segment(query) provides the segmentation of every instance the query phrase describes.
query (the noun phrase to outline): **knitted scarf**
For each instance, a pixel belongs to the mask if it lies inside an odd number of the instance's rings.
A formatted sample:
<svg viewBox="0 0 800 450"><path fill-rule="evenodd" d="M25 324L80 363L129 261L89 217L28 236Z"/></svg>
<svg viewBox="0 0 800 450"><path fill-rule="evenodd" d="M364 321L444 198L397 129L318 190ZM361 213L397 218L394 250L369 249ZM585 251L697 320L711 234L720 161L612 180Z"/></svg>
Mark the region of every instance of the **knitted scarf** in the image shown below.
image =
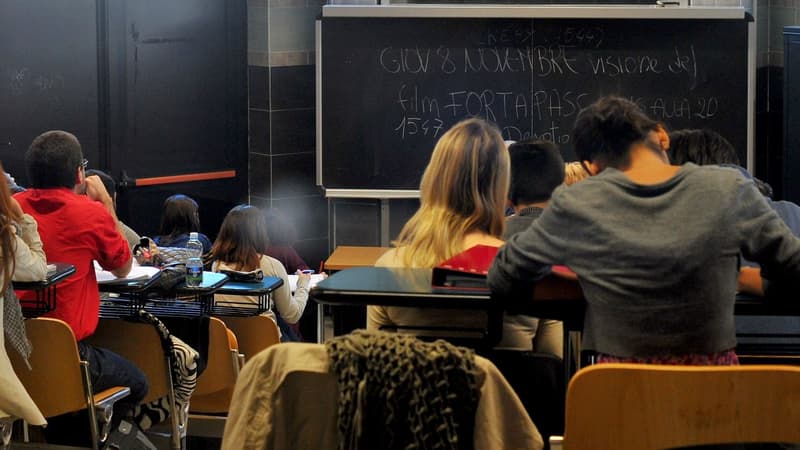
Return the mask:
<svg viewBox="0 0 800 450"><path fill-rule="evenodd" d="M351 334L332 339L326 343L332 372L337 377L339 390L338 418L339 448L343 450L390 449L414 450L431 449L471 449L473 444L474 419L479 397L479 390L476 380L477 371L473 350L458 347L441 340L430 343L423 342L409 335L359 330Z"/></svg>

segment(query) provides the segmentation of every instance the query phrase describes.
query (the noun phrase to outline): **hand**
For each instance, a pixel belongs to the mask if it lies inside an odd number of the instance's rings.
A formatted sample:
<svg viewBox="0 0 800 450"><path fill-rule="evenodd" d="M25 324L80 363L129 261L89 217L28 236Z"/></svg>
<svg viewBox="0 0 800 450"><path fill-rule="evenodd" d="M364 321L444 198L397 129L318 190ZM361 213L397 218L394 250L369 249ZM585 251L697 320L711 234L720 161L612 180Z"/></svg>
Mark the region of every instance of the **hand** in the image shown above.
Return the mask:
<svg viewBox="0 0 800 450"><path fill-rule="evenodd" d="M99 177L95 175L90 176L85 178L85 191L87 196L91 199L102 203L107 206L112 204L111 198L106 190L104 185Z"/></svg>
<svg viewBox="0 0 800 450"><path fill-rule="evenodd" d="M297 270L296 273L298 276L298 281L303 280L309 281L310 283L311 274L307 273L303 273L301 270Z"/></svg>

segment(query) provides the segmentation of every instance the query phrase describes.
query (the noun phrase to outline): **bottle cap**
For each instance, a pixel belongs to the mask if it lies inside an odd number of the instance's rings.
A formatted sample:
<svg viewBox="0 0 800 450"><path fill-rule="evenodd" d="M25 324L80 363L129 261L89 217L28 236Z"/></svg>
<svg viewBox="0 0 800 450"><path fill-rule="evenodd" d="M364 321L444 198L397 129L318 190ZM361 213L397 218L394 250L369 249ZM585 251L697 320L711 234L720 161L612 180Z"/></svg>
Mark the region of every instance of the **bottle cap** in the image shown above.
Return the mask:
<svg viewBox="0 0 800 450"><path fill-rule="evenodd" d="M195 240L199 239L198 234L198 232L190 232L189 237L189 239L191 239Z"/></svg>

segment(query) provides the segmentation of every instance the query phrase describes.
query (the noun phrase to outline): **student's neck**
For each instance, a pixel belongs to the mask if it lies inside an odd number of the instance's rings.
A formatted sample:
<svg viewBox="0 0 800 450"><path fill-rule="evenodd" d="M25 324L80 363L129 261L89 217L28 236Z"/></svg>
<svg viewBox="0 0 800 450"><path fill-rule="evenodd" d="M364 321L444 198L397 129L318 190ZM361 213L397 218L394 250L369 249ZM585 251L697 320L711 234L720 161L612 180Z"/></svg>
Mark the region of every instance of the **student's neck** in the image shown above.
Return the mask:
<svg viewBox="0 0 800 450"><path fill-rule="evenodd" d="M674 166L669 163L666 153L662 152L656 151L644 145L637 145L631 150L630 157L630 166L622 172L634 183L645 185L657 184L670 179L680 170L680 166Z"/></svg>
<svg viewBox="0 0 800 450"><path fill-rule="evenodd" d="M548 201L545 201L541 202L537 202L529 203L514 205L513 208L516 214L518 214L524 209L534 207L542 209L546 208Z"/></svg>

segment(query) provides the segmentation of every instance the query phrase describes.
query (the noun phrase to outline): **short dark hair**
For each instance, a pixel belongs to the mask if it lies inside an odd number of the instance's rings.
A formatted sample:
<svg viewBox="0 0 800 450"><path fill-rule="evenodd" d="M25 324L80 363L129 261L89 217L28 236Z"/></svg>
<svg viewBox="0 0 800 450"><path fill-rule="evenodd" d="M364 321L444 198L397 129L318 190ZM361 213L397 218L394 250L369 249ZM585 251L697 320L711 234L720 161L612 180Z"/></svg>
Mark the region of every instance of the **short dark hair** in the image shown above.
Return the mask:
<svg viewBox="0 0 800 450"><path fill-rule="evenodd" d="M670 144L668 155L673 164L681 165L689 161L698 165L721 164L727 164L740 165L739 158L733 145L719 133L708 129L687 129L670 132Z"/></svg>
<svg viewBox="0 0 800 450"><path fill-rule="evenodd" d="M161 221L160 226L160 235L171 239L178 236L192 232L200 232L200 226L197 202L192 198L182 194L176 194L169 197L164 201Z"/></svg>
<svg viewBox="0 0 800 450"><path fill-rule="evenodd" d="M552 142L541 140L530 140L521 142L515 142L509 148L511 172L510 180L509 199L513 205L540 202L549 200L554 189L563 183L565 175L564 161L560 154L558 147Z"/></svg>
<svg viewBox="0 0 800 450"><path fill-rule="evenodd" d="M660 127L660 123L651 119L634 103L624 98L613 96L606 96L580 111L575 123L574 132L575 152L581 161L599 161L608 166L618 168L627 168L630 163L630 148L634 143L643 141L648 145L654 145L647 141L649 133L656 130Z"/></svg>
<svg viewBox="0 0 800 450"><path fill-rule="evenodd" d="M25 161L31 187L36 188L49 188L62 187L73 188L76 183L76 171L81 165L83 158L81 146L77 138L70 133L58 130L43 133L35 138L26 152Z"/></svg>
<svg viewBox="0 0 800 450"><path fill-rule="evenodd" d="M99 177L109 195L113 200L116 193L116 183L114 179L108 174L98 169L89 169L85 171L85 176L88 177L94 175Z"/></svg>

